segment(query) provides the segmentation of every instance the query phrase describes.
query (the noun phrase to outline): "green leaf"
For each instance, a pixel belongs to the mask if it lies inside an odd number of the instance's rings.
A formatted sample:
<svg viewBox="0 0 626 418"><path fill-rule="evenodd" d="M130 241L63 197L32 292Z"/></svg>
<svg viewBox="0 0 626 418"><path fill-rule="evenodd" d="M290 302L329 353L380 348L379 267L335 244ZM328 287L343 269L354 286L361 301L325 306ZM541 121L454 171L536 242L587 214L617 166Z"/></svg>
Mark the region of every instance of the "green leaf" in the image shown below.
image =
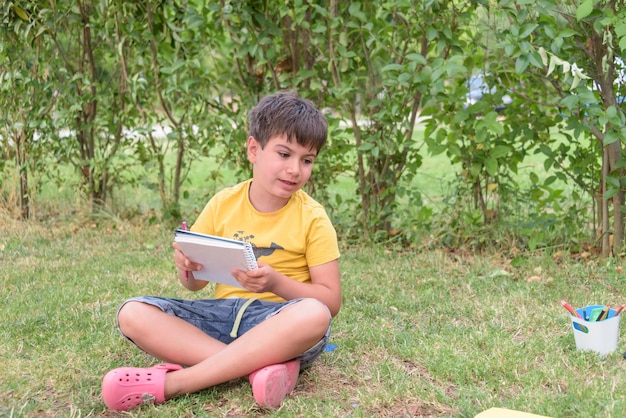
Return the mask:
<svg viewBox="0 0 626 418"><path fill-rule="evenodd" d="M463 155L463 153L459 146L455 144L451 144L448 149L450 154L450 155L454 156L459 157Z"/></svg>
<svg viewBox="0 0 626 418"><path fill-rule="evenodd" d="M533 172L532 171L529 175L529 178L532 184L538 184L539 180L539 178L537 174Z"/></svg>
<svg viewBox="0 0 626 418"><path fill-rule="evenodd" d="M523 56L518 57L516 61L515 68L516 73L518 74L522 74L527 68L529 64L529 60L527 56L525 55L521 55Z"/></svg>
<svg viewBox="0 0 626 418"><path fill-rule="evenodd" d="M529 36L539 25L535 23L527 23L529 24L525 24L522 28L522 31L519 36L521 38L525 38Z"/></svg>
<svg viewBox="0 0 626 418"><path fill-rule="evenodd" d="M498 168L498 163L496 159L491 157L486 159L485 163L485 167L487 172L490 176L494 176L497 174Z"/></svg>
<svg viewBox="0 0 626 418"><path fill-rule="evenodd" d="M545 65L543 61L543 59L540 54L536 52L533 52L528 55L529 61L532 65L538 68L543 68Z"/></svg>
<svg viewBox="0 0 626 418"><path fill-rule="evenodd" d="M23 20L25 21L29 21L29 16L26 11L17 5L14 5L13 8L14 12Z"/></svg>
<svg viewBox="0 0 626 418"><path fill-rule="evenodd" d="M590 15L593 10L594 1L592 0L586 0L577 8L576 12L576 16L578 20L581 20L585 18Z"/></svg>
<svg viewBox="0 0 626 418"><path fill-rule="evenodd" d="M603 140L603 145L606 146L616 142L620 139L619 138L614 132L607 132L604 137Z"/></svg>
<svg viewBox="0 0 626 418"><path fill-rule="evenodd" d="M540 47L538 52L541 58L543 66L545 66L549 63L547 53L544 47Z"/></svg>
<svg viewBox="0 0 626 418"><path fill-rule="evenodd" d="M626 167L626 159L621 159L616 162L615 167L617 169L622 169Z"/></svg>
<svg viewBox="0 0 626 418"><path fill-rule="evenodd" d="M392 71L400 71L404 70L404 66L400 64L394 63L393 64L389 64L383 67L382 70L383 72Z"/></svg>
<svg viewBox="0 0 626 418"><path fill-rule="evenodd" d="M608 200L615 196L618 193L619 189L617 188L609 188L604 195L604 200Z"/></svg>
<svg viewBox="0 0 626 418"><path fill-rule="evenodd" d="M612 105L607 108L606 112L606 116L609 122L618 125L620 124L620 120L618 115L617 108L613 105Z"/></svg>
<svg viewBox="0 0 626 418"><path fill-rule="evenodd" d="M361 7L361 3L357 2L353 2L349 7L349 11L350 15L362 22L367 22L367 16L362 12Z"/></svg>
<svg viewBox="0 0 626 418"><path fill-rule="evenodd" d="M369 142L364 142L366 143L362 143L358 148L358 150L363 152L371 150L374 146L374 144Z"/></svg>
<svg viewBox="0 0 626 418"><path fill-rule="evenodd" d="M497 159L507 155L511 150L511 147L504 145L499 145L495 147L490 151L490 153L491 157Z"/></svg>
<svg viewBox="0 0 626 418"><path fill-rule="evenodd" d="M407 59L411 61L415 62L422 65L426 65L427 63L426 59L420 54L416 53L411 53L406 56Z"/></svg>
<svg viewBox="0 0 626 418"><path fill-rule="evenodd" d="M620 186L619 178L618 180L617 178L610 176L606 176L606 180L607 184L615 188L619 188Z"/></svg>

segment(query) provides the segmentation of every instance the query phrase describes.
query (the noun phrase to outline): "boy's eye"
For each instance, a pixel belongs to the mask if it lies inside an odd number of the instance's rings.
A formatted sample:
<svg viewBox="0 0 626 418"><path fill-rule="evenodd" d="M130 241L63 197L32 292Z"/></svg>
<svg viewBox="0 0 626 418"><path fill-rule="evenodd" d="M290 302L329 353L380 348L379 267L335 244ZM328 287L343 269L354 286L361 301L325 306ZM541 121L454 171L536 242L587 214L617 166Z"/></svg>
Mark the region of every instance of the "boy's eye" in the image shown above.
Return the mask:
<svg viewBox="0 0 626 418"><path fill-rule="evenodd" d="M303 162L308 165L311 164L313 164L313 160L311 159L304 159Z"/></svg>
<svg viewBox="0 0 626 418"><path fill-rule="evenodd" d="M278 152L279 156L283 158L288 158L289 156L289 154L284 152Z"/></svg>

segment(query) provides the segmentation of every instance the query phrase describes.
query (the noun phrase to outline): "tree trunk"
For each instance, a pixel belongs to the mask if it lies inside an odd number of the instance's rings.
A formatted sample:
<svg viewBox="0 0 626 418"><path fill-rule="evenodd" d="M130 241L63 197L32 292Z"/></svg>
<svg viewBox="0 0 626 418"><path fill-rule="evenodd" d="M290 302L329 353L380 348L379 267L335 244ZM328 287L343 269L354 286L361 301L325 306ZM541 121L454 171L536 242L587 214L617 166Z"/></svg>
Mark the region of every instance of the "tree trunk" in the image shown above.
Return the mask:
<svg viewBox="0 0 626 418"><path fill-rule="evenodd" d="M601 191L601 195L599 200L601 217L601 249L600 254L604 259L610 255L610 244L609 221L608 201L603 197L607 195L607 184L606 179L609 172L609 160L607 147L602 147L602 160Z"/></svg>
<svg viewBox="0 0 626 418"><path fill-rule="evenodd" d="M617 193L612 197L613 211L613 254L615 254L622 249L624 241L624 215L622 211L622 207L624 204L624 190L620 187ZM620 179L620 184L623 176L623 170L617 166L621 158L621 141L616 141L605 147L608 153L609 173L615 175Z"/></svg>
<svg viewBox="0 0 626 418"><path fill-rule="evenodd" d="M27 220L30 216L30 203L28 185L28 170L26 165L27 155L26 136L23 131L20 131L17 136L16 141L16 161L19 174L20 184L19 196L20 202L21 220Z"/></svg>

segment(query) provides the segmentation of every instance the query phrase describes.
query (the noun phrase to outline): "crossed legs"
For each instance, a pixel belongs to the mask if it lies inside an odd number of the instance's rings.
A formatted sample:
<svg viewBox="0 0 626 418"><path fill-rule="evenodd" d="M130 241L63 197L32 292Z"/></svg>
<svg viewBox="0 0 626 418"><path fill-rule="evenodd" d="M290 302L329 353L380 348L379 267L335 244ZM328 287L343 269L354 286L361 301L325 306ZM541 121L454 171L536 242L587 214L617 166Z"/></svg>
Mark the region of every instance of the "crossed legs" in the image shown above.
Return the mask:
<svg viewBox="0 0 626 418"><path fill-rule="evenodd" d="M164 392L165 401L180 394L192 393L234 379L246 376L257 370L269 365L285 362L303 353L322 339L329 325L330 315L326 306L314 299L304 299L285 308L279 313L266 320L227 345L207 335L196 327L177 317L170 315L151 305L135 301L128 302L121 309L118 315L120 328L125 335L146 352L163 361L189 366L183 369L171 371L165 375Z"/></svg>

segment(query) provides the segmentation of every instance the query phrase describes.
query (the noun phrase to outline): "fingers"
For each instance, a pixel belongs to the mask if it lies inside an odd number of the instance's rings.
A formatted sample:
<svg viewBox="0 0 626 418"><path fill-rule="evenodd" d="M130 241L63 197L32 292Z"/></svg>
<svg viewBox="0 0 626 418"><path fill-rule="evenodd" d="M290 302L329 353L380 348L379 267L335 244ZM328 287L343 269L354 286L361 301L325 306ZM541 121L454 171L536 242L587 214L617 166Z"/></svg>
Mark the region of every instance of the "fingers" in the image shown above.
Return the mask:
<svg viewBox="0 0 626 418"><path fill-rule="evenodd" d="M189 271L198 271L202 269L202 264L195 263L188 259L175 241L172 245L174 248L174 259L176 267L182 270Z"/></svg>
<svg viewBox="0 0 626 418"><path fill-rule="evenodd" d="M258 269L244 271L236 268L231 271L231 275L236 278L239 283L247 290L252 292L259 293L270 291L272 283L272 272L271 268L262 268L260 264Z"/></svg>

